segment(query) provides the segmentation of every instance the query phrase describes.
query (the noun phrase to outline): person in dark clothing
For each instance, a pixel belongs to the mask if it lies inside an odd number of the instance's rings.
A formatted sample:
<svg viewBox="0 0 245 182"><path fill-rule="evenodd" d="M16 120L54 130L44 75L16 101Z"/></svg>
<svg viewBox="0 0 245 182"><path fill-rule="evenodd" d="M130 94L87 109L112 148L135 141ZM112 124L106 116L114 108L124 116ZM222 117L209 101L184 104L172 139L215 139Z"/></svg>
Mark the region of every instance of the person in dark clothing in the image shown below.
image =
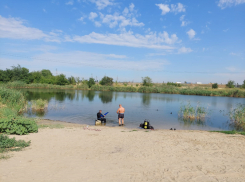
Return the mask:
<svg viewBox="0 0 245 182"><path fill-rule="evenodd" d="M102 110L98 110L100 111L97 113L97 120L100 120L102 122L106 122L106 119L104 117L106 116L102 114Z"/></svg>

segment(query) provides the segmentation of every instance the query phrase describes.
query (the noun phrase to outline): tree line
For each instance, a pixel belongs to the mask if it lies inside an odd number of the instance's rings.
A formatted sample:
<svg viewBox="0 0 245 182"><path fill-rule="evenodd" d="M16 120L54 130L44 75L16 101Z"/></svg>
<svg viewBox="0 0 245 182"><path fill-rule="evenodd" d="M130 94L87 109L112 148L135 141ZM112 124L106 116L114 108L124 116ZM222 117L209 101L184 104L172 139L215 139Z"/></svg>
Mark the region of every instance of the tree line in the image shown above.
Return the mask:
<svg viewBox="0 0 245 182"><path fill-rule="evenodd" d="M49 69L42 69L41 71L37 71L29 72L29 69L22 67L19 65L17 66L12 66L11 69L1 70L0 71L0 83L4 83L16 81L21 81L27 84L36 83L48 84L61 85L75 85L79 83L87 84L90 87L96 83L94 82L96 82L94 78L90 78L87 80L82 79L82 80L78 77L71 76L67 78L64 74L61 74L54 76ZM106 76L101 79L99 83L102 85L106 85L111 86L113 83L113 78L111 78Z"/></svg>
<svg viewBox="0 0 245 182"><path fill-rule="evenodd" d="M12 69L0 70L0 83L4 83L16 81L21 81L27 84L36 83L48 84L61 85L75 85L80 83L87 84L90 89L94 84L95 86L96 80L92 78L87 79L89 80L81 79L78 77L71 76L67 78L64 74L61 74L54 76L49 69L42 69L41 71L37 71L29 72L29 69L22 67L19 64L18 66L12 66ZM113 84L113 78L106 76L104 76L99 82L100 85L112 86ZM146 86L150 87L154 85L151 78L147 76L146 77L142 77L142 86ZM229 80L227 84L226 83L226 87L230 88L234 88L235 86L235 81ZM173 85L171 86L181 87L181 85L176 83L168 82L167 85ZM212 83L212 88L218 88L218 84L217 83L213 84ZM245 88L245 79L242 84L241 88Z"/></svg>

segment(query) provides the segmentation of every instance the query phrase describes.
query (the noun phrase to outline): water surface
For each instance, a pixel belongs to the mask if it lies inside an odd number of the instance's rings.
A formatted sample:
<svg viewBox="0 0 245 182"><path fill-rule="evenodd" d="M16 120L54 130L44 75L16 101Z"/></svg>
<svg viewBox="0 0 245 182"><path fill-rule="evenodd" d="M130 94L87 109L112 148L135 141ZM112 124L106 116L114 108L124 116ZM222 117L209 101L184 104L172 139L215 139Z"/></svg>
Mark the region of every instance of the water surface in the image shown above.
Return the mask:
<svg viewBox="0 0 245 182"><path fill-rule="evenodd" d="M89 91L75 90L35 89L22 89L27 95L28 100L43 99L48 100L49 104L47 111L44 113L35 113L29 112L26 114L30 117L40 117L46 119L57 120L75 123L86 124L93 125L96 118L96 113L101 109L103 113L108 112L106 126L118 126L117 113L118 105L122 104L126 111L125 114L125 121L126 127L135 128L146 119L149 119L151 124L157 129L167 129L172 128L194 130L231 130L233 129L229 124L228 112L239 103L245 104L245 98L218 97L198 96L177 95L173 94L138 93L116 92ZM196 122L184 121L177 116L180 109L181 105L189 103L193 106L197 106L198 102L200 106L207 108L210 112L205 122Z"/></svg>

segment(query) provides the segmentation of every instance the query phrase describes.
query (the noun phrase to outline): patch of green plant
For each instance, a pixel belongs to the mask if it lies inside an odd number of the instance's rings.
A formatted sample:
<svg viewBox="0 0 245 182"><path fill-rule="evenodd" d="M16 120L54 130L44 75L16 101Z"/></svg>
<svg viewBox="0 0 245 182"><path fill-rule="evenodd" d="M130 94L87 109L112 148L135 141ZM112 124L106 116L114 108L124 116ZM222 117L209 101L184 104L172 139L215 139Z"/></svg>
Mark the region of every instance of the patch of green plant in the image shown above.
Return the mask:
<svg viewBox="0 0 245 182"><path fill-rule="evenodd" d="M14 138L9 138L8 136L1 134L0 135L0 153L11 151L19 151L24 148L30 146L31 141L25 142L27 141L21 140L17 140Z"/></svg>
<svg viewBox="0 0 245 182"><path fill-rule="evenodd" d="M177 87L181 87L181 84L179 84L171 82L167 82L167 85L171 86L169 85Z"/></svg>
<svg viewBox="0 0 245 182"><path fill-rule="evenodd" d="M240 132L233 130L231 131L209 131L211 132L215 132L227 134L238 134L245 135L245 132Z"/></svg>
<svg viewBox="0 0 245 182"><path fill-rule="evenodd" d="M7 116L9 117L1 118L0 119L0 133L12 134L23 135L30 133L34 133L38 132L38 127L35 121L32 119L27 118L19 116Z"/></svg>
<svg viewBox="0 0 245 182"><path fill-rule="evenodd" d="M229 112L229 115L231 123L235 128L236 130L240 130L245 131L245 105L243 104L237 104L237 107L233 109Z"/></svg>
<svg viewBox="0 0 245 182"><path fill-rule="evenodd" d="M37 110L35 111L40 110L45 110L48 106L48 101L47 100L39 99L37 100L32 100L31 103L31 109L33 110Z"/></svg>
<svg viewBox="0 0 245 182"><path fill-rule="evenodd" d="M227 88L234 88L235 86L235 81L229 80L227 84L226 85Z"/></svg>
<svg viewBox="0 0 245 182"><path fill-rule="evenodd" d="M212 89L217 89L218 88L218 84L217 83L213 83L215 84L212 84Z"/></svg>
<svg viewBox="0 0 245 182"><path fill-rule="evenodd" d="M178 114L179 118L181 118L185 120L190 120L205 121L205 119L208 113L208 109L203 107L199 106L199 102L196 107L195 109L192 105L191 107L190 101L189 103L185 105L181 104L181 106Z"/></svg>

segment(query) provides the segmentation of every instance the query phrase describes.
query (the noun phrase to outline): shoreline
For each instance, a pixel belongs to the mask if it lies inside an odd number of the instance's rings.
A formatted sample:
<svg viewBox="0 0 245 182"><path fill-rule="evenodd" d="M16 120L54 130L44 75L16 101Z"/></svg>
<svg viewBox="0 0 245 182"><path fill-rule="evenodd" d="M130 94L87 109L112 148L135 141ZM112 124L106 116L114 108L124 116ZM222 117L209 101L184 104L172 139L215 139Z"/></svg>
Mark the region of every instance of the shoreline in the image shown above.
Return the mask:
<svg viewBox="0 0 245 182"><path fill-rule="evenodd" d="M244 89L236 88L231 88L231 90L228 89L230 88L218 88L217 90L200 88L196 89L195 87L191 88L186 87L184 88L174 87L172 88L176 90L167 91L169 92L153 91L138 91L141 87L137 87L131 86L123 87L111 86L112 90L110 90L109 86L96 86L99 88L93 89L89 89L79 88L73 87L75 86L69 87L70 85L66 86L54 85L47 85L49 86L38 87L40 86L34 87L30 87L20 86L12 87L10 86L6 88L15 89L49 89L68 90L75 90L94 91L117 92L136 93L151 93L168 94L187 95L199 96L222 97L224 97L245 98L245 93ZM179 92L184 89L188 89L188 91L186 94L180 93ZM142 87L144 89L161 88L159 87ZM227 93L231 92L230 95L223 95L225 94L229 94ZM241 95L237 95L240 90ZM117 88L124 89L122 90L117 90ZM132 88L137 90L133 91L131 90ZM205 93L200 93L197 91L203 92ZM192 93L190 92L196 92L194 93L190 94ZM226 93L221 93L221 92L225 92ZM66 87L66 88L62 88L62 87ZM170 88L172 87L168 87L166 88ZM58 86L57 87L57 88L54 87Z"/></svg>
<svg viewBox="0 0 245 182"><path fill-rule="evenodd" d="M1 173L0 178L0 182L19 182L32 181L39 182L48 181L52 182L83 181L95 182L100 181L104 182L113 181L117 182L119 179L123 182L134 181L173 181L184 182L188 181L192 182L201 181L229 181L243 182L245 177L245 136L241 135L227 135L219 133L214 133L206 131L178 130L174 131L161 129L152 131L128 129L129 128L90 126L101 130L88 130L83 128L83 125L67 123L59 121L55 121L51 123L67 125L63 128L41 128L38 133L31 133L27 135L18 136L14 135L17 140L21 139L27 141L31 140L31 145L19 152L8 152L11 158L0 161L0 169ZM38 123L47 124L52 120L44 120Z"/></svg>

